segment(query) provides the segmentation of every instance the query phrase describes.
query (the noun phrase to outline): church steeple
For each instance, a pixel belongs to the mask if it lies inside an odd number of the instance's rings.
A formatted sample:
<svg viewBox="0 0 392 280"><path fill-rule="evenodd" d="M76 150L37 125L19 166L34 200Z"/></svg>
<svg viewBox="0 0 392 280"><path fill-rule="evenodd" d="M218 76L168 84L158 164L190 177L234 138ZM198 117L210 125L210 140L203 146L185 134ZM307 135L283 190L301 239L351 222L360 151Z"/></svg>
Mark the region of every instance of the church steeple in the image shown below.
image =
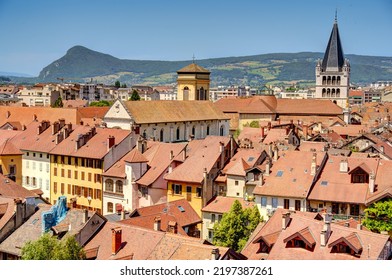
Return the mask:
<svg viewBox="0 0 392 280"><path fill-rule="evenodd" d="M342 47L340 39L337 21L337 15L335 12L335 19L333 27L328 43L324 56L322 63L322 67L324 71L340 71L344 64L344 56Z"/></svg>

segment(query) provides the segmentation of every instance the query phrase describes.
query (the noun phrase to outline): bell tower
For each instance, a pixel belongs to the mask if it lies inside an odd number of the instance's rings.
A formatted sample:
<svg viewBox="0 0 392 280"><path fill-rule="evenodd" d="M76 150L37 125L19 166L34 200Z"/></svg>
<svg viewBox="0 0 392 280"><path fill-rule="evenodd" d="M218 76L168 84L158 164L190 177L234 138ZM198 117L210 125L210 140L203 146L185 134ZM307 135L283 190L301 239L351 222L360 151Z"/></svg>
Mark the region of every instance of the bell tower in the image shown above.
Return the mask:
<svg viewBox="0 0 392 280"><path fill-rule="evenodd" d="M338 105L343 108L348 108L348 96L350 80L350 64L348 60L344 58L344 56L337 23L337 17L335 14L335 19L332 30L323 59L322 60L318 60L315 71L316 77L316 89L315 98L333 100Z"/></svg>
<svg viewBox="0 0 392 280"><path fill-rule="evenodd" d="M177 79L177 100L209 100L210 75L210 71L198 65L193 61L193 63L177 71L178 76Z"/></svg>

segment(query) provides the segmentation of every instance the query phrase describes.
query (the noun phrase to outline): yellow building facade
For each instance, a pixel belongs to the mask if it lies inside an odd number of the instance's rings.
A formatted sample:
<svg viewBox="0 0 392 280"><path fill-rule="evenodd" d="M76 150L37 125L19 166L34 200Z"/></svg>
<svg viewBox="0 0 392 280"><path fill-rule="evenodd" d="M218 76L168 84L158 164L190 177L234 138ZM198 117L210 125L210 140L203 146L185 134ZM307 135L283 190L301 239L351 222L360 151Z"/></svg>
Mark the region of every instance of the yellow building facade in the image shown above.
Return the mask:
<svg viewBox="0 0 392 280"><path fill-rule="evenodd" d="M177 100L209 100L210 76L210 72L206 69L194 63L193 63L177 71L178 76L177 79Z"/></svg>
<svg viewBox="0 0 392 280"><path fill-rule="evenodd" d="M67 197L67 201L74 206L72 207L93 210L102 213L102 182L103 160L98 159L82 158L69 156L55 155L51 155L51 191L50 200L51 204L55 204L58 199L58 197L63 195Z"/></svg>
<svg viewBox="0 0 392 280"><path fill-rule="evenodd" d="M7 175L19 185L23 184L22 183L22 155L20 154L16 154L14 155L0 155L0 173Z"/></svg>
<svg viewBox="0 0 392 280"><path fill-rule="evenodd" d="M182 182L168 181L168 189L167 198L168 202L182 199L186 199L199 216L202 217L201 209L203 208L203 204L202 193L203 193L201 185L196 183Z"/></svg>

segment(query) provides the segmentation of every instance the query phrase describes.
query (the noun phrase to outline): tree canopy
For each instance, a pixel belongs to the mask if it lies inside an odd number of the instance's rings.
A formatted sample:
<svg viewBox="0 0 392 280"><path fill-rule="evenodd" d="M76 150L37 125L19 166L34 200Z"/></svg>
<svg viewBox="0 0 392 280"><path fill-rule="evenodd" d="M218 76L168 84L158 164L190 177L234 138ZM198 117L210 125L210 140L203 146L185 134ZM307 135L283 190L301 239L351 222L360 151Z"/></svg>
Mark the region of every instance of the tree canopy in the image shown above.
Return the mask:
<svg viewBox="0 0 392 280"><path fill-rule="evenodd" d="M46 233L37 240L27 242L22 248L22 259L25 260L80 260L85 259L85 253L82 247L79 245L74 236L70 236L63 239L64 240L59 240L51 235Z"/></svg>
<svg viewBox="0 0 392 280"><path fill-rule="evenodd" d="M380 233L380 232L385 231L392 233L392 199L388 199L390 200L380 201L373 204L365 210L365 217L363 221L362 220L363 225L372 231Z"/></svg>
<svg viewBox="0 0 392 280"><path fill-rule="evenodd" d="M90 107L102 107L111 106L113 102L110 102L106 100L101 100L99 101L94 101L89 104Z"/></svg>
<svg viewBox="0 0 392 280"><path fill-rule="evenodd" d="M130 98L131 101L137 101L141 99L139 94L138 94L137 90L133 90L132 94Z"/></svg>
<svg viewBox="0 0 392 280"><path fill-rule="evenodd" d="M55 102L52 107L55 108L62 108L63 106L63 104L61 96L59 96L57 100Z"/></svg>
<svg viewBox="0 0 392 280"><path fill-rule="evenodd" d="M214 227L214 231L213 244L219 246L224 246L229 247L239 252L245 245L249 238L251 234L257 226L262 219L256 206L255 207L243 209L240 202L236 199L229 212L225 213L219 223L215 223Z"/></svg>

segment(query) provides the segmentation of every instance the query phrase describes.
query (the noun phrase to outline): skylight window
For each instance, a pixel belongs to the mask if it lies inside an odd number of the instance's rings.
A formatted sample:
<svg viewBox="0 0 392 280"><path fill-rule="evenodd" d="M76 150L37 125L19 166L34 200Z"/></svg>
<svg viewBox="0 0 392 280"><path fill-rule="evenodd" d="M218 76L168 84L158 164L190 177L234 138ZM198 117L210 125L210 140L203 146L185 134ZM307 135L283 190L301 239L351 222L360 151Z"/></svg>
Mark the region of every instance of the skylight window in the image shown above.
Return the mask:
<svg viewBox="0 0 392 280"><path fill-rule="evenodd" d="M278 170L276 176L277 177L282 177L283 173L283 171L282 170Z"/></svg>
<svg viewBox="0 0 392 280"><path fill-rule="evenodd" d="M185 209L181 206L177 206L178 208L181 212L185 212Z"/></svg>
<svg viewBox="0 0 392 280"><path fill-rule="evenodd" d="M254 157L249 157L247 161L250 162L254 160Z"/></svg>
<svg viewBox="0 0 392 280"><path fill-rule="evenodd" d="M327 186L328 185L328 181L321 181L321 186Z"/></svg>

